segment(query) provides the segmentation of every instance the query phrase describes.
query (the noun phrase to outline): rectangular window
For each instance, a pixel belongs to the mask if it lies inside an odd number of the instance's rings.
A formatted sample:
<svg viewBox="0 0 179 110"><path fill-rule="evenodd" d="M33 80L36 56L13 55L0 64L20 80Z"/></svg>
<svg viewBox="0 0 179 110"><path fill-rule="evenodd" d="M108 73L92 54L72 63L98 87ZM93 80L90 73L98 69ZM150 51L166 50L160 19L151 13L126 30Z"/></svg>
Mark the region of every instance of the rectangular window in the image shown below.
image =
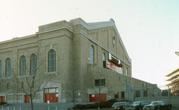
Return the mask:
<svg viewBox="0 0 179 110"><path fill-rule="evenodd" d="M148 96L148 94L147 90L144 90L143 92L143 96L146 97Z"/></svg>
<svg viewBox="0 0 179 110"><path fill-rule="evenodd" d="M95 82L95 86L105 86L105 79L96 79Z"/></svg>
<svg viewBox="0 0 179 110"><path fill-rule="evenodd" d="M106 56L105 52L103 52L102 57L102 61L106 61Z"/></svg>
<svg viewBox="0 0 179 110"><path fill-rule="evenodd" d="M44 88L44 93L58 93L58 87L52 87L50 88Z"/></svg>
<svg viewBox="0 0 179 110"><path fill-rule="evenodd" d="M125 97L125 92L123 91L121 91L121 98L124 99Z"/></svg>
<svg viewBox="0 0 179 110"><path fill-rule="evenodd" d="M94 46L92 44L89 49L89 54L88 59L89 57L88 61L89 59L89 64L94 64Z"/></svg>
<svg viewBox="0 0 179 110"><path fill-rule="evenodd" d="M53 49L51 49L48 53L48 72L55 72L56 70L56 51Z"/></svg>
<svg viewBox="0 0 179 110"><path fill-rule="evenodd" d="M140 97L140 90L136 90L135 92L135 96L138 97Z"/></svg>

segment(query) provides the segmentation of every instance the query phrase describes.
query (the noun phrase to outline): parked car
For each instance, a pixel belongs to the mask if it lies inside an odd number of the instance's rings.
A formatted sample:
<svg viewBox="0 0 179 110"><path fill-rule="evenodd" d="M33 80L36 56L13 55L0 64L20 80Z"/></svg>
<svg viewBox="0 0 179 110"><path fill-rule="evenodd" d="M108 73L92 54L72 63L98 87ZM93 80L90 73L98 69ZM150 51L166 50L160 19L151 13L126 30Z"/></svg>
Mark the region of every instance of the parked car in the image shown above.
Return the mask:
<svg viewBox="0 0 179 110"><path fill-rule="evenodd" d="M144 106L149 104L151 102L147 101L134 101L131 106L132 106L133 110L142 110Z"/></svg>
<svg viewBox="0 0 179 110"><path fill-rule="evenodd" d="M143 109L144 110L171 110L171 104L168 104L163 101L153 101L149 104L144 106Z"/></svg>
<svg viewBox="0 0 179 110"><path fill-rule="evenodd" d="M120 101L122 102L115 102L112 106L113 109L116 110L132 110L131 103L130 102L126 102Z"/></svg>
<svg viewBox="0 0 179 110"><path fill-rule="evenodd" d="M95 108L98 106L93 102L90 102L88 103L80 103L76 104L71 108L74 110L78 109L76 110L80 109L84 109Z"/></svg>
<svg viewBox="0 0 179 110"><path fill-rule="evenodd" d="M100 102L100 107L103 108L111 108L114 103L120 101L116 99L111 99L103 102Z"/></svg>
<svg viewBox="0 0 179 110"><path fill-rule="evenodd" d="M76 104L71 108L76 109L85 109L98 108L98 107L103 108L111 108L114 103L120 100L115 99L111 99L106 101L105 101L98 103L100 102L94 102L84 103L80 103Z"/></svg>

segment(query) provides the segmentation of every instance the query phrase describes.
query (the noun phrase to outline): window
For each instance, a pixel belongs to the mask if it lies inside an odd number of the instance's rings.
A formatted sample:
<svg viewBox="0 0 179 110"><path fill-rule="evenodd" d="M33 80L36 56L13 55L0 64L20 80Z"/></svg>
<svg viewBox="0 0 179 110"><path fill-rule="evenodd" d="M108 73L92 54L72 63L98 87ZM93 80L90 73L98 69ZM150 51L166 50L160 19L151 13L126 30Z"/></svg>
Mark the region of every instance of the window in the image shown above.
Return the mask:
<svg viewBox="0 0 179 110"><path fill-rule="evenodd" d="M24 82L21 82L21 88L24 88Z"/></svg>
<svg viewBox="0 0 179 110"><path fill-rule="evenodd" d="M105 86L105 79L96 79L95 82L95 86Z"/></svg>
<svg viewBox="0 0 179 110"><path fill-rule="evenodd" d="M10 87L10 83L7 83L6 88L9 89Z"/></svg>
<svg viewBox="0 0 179 110"><path fill-rule="evenodd" d="M135 92L135 96L138 97L140 97L140 90L136 90Z"/></svg>
<svg viewBox="0 0 179 110"><path fill-rule="evenodd" d="M106 56L105 52L103 52L102 57L102 61L106 61Z"/></svg>
<svg viewBox="0 0 179 110"><path fill-rule="evenodd" d="M56 71L56 51L54 49L50 49L48 53L48 72L52 72Z"/></svg>
<svg viewBox="0 0 179 110"><path fill-rule="evenodd" d="M34 54L33 53L30 57L30 75L35 75L37 71L37 56Z"/></svg>
<svg viewBox="0 0 179 110"><path fill-rule="evenodd" d="M23 54L20 58L19 69L19 75L21 76L26 75L26 59L24 55Z"/></svg>
<svg viewBox="0 0 179 110"><path fill-rule="evenodd" d="M2 63L0 59L0 80L3 76L2 67Z"/></svg>
<svg viewBox="0 0 179 110"><path fill-rule="evenodd" d="M148 91L146 90L143 91L143 96L146 97L148 96Z"/></svg>
<svg viewBox="0 0 179 110"><path fill-rule="evenodd" d="M115 45L116 39L114 35L113 37L112 40L113 48Z"/></svg>
<svg viewBox="0 0 179 110"><path fill-rule="evenodd" d="M5 77L10 77L12 74L11 61L10 57L9 59L8 57L5 61Z"/></svg>
<svg viewBox="0 0 179 110"><path fill-rule="evenodd" d="M91 45L89 51L89 64L94 64L94 47L95 46Z"/></svg>
<svg viewBox="0 0 179 110"><path fill-rule="evenodd" d="M102 59L103 67L106 68L106 55L104 51L102 54Z"/></svg>
<svg viewBox="0 0 179 110"><path fill-rule="evenodd" d="M125 70L125 74L127 77L128 73L128 68L126 68Z"/></svg>
<svg viewBox="0 0 179 110"><path fill-rule="evenodd" d="M52 87L48 88L44 88L44 93L58 93L59 92L58 87Z"/></svg>
<svg viewBox="0 0 179 110"><path fill-rule="evenodd" d="M121 98L124 99L125 99L125 92L123 91L121 91Z"/></svg>

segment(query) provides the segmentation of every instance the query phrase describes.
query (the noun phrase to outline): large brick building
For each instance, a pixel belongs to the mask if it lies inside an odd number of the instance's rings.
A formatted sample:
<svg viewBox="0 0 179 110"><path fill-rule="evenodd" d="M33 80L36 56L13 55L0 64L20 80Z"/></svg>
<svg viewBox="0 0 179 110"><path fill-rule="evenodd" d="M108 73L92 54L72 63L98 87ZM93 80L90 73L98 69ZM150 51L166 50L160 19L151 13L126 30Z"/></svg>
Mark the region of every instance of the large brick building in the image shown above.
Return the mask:
<svg viewBox="0 0 179 110"><path fill-rule="evenodd" d="M7 102L29 102L29 97L27 96L31 93L35 93L35 102L58 102L79 101L77 102L86 101L95 101L99 100L104 101L112 98L127 99L134 99L134 97L149 97L153 95L153 89L155 88L159 91L156 85L152 84L132 78L131 67L131 59L130 59L113 20L105 21L107 22L87 23L80 18L69 21L62 21L40 26L38 32L32 35L16 38L6 41L0 43L0 102L6 101Z"/></svg>

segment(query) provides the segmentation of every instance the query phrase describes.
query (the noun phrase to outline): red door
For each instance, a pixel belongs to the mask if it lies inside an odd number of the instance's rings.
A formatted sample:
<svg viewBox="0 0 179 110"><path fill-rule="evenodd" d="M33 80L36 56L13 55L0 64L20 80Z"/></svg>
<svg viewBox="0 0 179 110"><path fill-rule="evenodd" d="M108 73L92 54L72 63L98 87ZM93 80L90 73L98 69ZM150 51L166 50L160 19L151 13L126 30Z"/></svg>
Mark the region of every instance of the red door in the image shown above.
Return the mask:
<svg viewBox="0 0 179 110"><path fill-rule="evenodd" d="M24 95L24 103L30 103L30 96L28 95Z"/></svg>
<svg viewBox="0 0 179 110"><path fill-rule="evenodd" d="M5 96L0 96L0 103L5 103Z"/></svg>
<svg viewBox="0 0 179 110"><path fill-rule="evenodd" d="M47 103L54 103L58 102L58 97L56 93L44 93L44 101Z"/></svg>
<svg viewBox="0 0 179 110"><path fill-rule="evenodd" d="M89 97L89 101L92 102L100 102L98 101L103 102L107 100L107 95L105 94L90 94Z"/></svg>
<svg viewBox="0 0 179 110"><path fill-rule="evenodd" d="M96 102L96 95L94 94L90 94L89 97L89 101L92 102Z"/></svg>

